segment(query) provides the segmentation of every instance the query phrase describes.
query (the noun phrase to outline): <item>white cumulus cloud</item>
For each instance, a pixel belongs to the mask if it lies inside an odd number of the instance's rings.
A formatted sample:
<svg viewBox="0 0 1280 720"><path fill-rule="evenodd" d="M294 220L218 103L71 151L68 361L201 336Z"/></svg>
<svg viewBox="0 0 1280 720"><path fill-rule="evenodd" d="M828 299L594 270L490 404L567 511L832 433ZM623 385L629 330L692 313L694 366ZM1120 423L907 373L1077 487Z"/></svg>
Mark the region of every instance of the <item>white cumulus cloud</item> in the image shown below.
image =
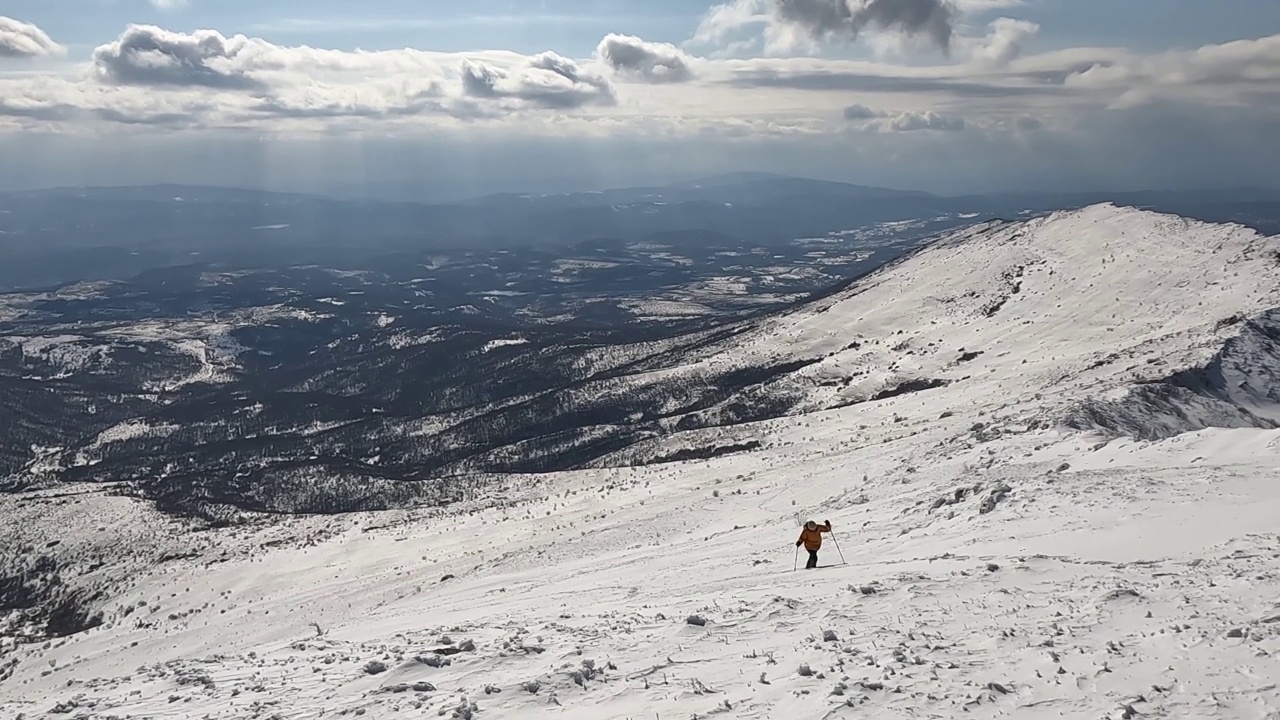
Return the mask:
<svg viewBox="0 0 1280 720"><path fill-rule="evenodd" d="M4 16L0 16L0 58L29 58L60 55L65 52L64 48L52 40L48 34L35 25Z"/></svg>
<svg viewBox="0 0 1280 720"><path fill-rule="evenodd" d="M608 34L597 46L597 57L619 74L655 83L684 82L693 78L692 58L672 44L649 42L636 36L616 34Z"/></svg>

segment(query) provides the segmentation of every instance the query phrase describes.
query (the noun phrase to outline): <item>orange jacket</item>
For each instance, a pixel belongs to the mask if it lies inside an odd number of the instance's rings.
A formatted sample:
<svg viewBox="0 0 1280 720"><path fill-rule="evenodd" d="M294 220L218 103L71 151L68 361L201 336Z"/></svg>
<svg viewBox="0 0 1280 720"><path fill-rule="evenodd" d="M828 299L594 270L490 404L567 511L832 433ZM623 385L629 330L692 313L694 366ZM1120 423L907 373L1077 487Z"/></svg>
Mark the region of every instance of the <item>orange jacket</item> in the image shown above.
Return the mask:
<svg viewBox="0 0 1280 720"><path fill-rule="evenodd" d="M814 530L803 529L796 545L803 543L805 547L808 551L815 552L819 550L822 544L822 533L831 531L831 527L829 523L824 525L817 525Z"/></svg>

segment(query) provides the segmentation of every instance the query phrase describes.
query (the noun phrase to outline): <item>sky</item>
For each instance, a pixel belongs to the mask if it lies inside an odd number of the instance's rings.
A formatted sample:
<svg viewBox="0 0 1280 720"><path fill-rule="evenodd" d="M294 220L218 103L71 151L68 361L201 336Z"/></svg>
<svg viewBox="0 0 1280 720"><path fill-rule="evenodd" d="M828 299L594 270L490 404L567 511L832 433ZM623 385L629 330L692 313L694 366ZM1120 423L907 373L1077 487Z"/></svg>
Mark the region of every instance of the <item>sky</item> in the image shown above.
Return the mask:
<svg viewBox="0 0 1280 720"><path fill-rule="evenodd" d="M1280 2L1270 0L388 0L5 0L0 18L0 189L102 184L195 183L323 192L381 192L381 188L553 191L672 181L734 171L768 171L944 193L1280 186Z"/></svg>

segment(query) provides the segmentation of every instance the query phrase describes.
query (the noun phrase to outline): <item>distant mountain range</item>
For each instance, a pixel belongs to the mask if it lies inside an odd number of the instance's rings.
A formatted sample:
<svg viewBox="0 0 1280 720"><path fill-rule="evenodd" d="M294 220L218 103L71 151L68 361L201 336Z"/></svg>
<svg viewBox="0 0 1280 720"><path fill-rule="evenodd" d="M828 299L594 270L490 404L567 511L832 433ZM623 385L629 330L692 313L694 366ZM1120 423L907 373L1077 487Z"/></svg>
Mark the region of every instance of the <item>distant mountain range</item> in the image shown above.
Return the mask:
<svg viewBox="0 0 1280 720"><path fill-rule="evenodd" d="M596 239L634 241L659 233L715 233L751 243L778 243L889 222L949 217L958 223L1019 217L1107 202L1179 214L1204 220L1244 223L1269 233L1280 232L1280 192L1252 189L1208 193L1170 192L976 195L957 197L759 173L738 173L667 185L564 193L506 193L438 204L350 199L244 189L178 185L66 188L0 194L0 288L30 287L82 279L126 277L149 267L200 262L226 267L254 267L342 261L403 251L488 247L565 246Z"/></svg>

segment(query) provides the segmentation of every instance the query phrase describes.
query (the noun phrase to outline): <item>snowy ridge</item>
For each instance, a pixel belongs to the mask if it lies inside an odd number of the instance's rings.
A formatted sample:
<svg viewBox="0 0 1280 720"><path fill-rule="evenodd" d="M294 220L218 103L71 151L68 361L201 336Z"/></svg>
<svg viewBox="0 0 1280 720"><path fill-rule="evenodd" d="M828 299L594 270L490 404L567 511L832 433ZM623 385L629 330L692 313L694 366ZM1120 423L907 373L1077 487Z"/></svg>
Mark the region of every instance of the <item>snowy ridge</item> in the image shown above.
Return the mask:
<svg viewBox="0 0 1280 720"><path fill-rule="evenodd" d="M1163 379L1175 372L1205 365L1241 330L1241 323L1280 306L1280 242L1239 226L1207 224L1138 210L1102 205L1019 223L988 223L957 234L870 275L841 293L772 319L716 350L687 372L729 365L756 365L783 358L810 358L817 361L778 384L808 395L800 409L814 410L852 404L965 382L971 391L1003 397L1004 404L1023 407L1026 422L1060 422L1074 415L1067 407L1094 395ZM1232 351L1239 363L1280 367L1270 346ZM881 402L881 407L910 408L910 400Z"/></svg>
<svg viewBox="0 0 1280 720"><path fill-rule="evenodd" d="M692 377L787 362L804 366L757 392L800 393L807 413L731 428L702 427L654 451L716 446L734 449L717 458L508 478L449 507L331 517L265 518L246 526L193 532L131 500L78 486L0 499L10 542L42 548L53 526L64 534L60 569L102 624L50 644L0 644L0 716L255 718L388 717L617 719L652 718L1271 718L1280 713L1275 667L1280 648L1280 495L1275 488L1280 431L1266 426L1276 402L1275 315L1280 299L1276 241L1239 229L1102 206L1023 223L974 229L918 253L821 300L742 328L671 371ZM821 549L822 570L792 572L797 516L832 520L836 533ZM1169 423L1188 398L1245 410L1260 422L1182 430ZM1084 406L1133 423L1118 429L1168 428L1148 435L1067 424ZM1154 419L1133 396L1163 383L1191 394L1168 396Z"/></svg>
<svg viewBox="0 0 1280 720"><path fill-rule="evenodd" d="M1238 316L1226 324L1241 324L1240 334L1228 340L1210 362L1203 366L1177 372L1167 378L1135 387L1118 400L1088 401L1082 402L1067 421L1070 426L1082 429L1097 429L1112 434L1123 434L1146 438L1159 438L1208 427L1280 427L1280 311L1274 310L1248 321Z"/></svg>

